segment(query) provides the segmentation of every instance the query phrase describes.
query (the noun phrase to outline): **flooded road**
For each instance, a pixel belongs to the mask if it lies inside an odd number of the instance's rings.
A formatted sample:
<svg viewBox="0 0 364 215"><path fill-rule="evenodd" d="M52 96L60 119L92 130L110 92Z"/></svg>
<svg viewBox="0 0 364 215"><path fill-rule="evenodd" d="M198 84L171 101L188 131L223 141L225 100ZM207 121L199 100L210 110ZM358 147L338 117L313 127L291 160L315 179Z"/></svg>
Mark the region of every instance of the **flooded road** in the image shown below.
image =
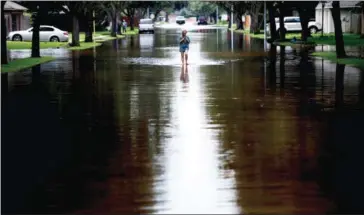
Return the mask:
<svg viewBox="0 0 364 215"><path fill-rule="evenodd" d="M272 47L269 53L264 53L262 41L252 39L245 35L232 34L224 29L196 29L188 33L192 42L189 55L190 66L181 67L177 43L180 29L161 29L154 34L147 34L108 42L99 48L78 52L63 52L58 60L21 72L2 76L2 200L3 213L83 213L88 214L147 213L282 214L312 214L335 212L353 213L362 211L363 175L362 169L363 131L364 75L360 70L309 57L307 52L279 47Z"/></svg>

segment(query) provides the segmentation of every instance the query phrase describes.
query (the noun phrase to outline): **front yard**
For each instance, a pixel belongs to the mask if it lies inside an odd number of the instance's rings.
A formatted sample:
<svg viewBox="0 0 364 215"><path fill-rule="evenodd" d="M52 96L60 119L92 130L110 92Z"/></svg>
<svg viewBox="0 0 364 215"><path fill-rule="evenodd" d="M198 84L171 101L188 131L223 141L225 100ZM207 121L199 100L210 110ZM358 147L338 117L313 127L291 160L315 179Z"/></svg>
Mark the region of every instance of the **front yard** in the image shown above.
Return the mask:
<svg viewBox="0 0 364 215"><path fill-rule="evenodd" d="M1 73L15 72L18 71L29 68L33 67L33 66L48 62L54 60L55 58L47 56L43 57L37 58L28 58L18 59L11 61L7 64L2 64L1 67Z"/></svg>
<svg viewBox="0 0 364 215"><path fill-rule="evenodd" d="M82 50L91 48L96 47L101 45L101 43L110 40L112 40L126 37L124 35L135 35L139 33L138 29L136 28L132 31L128 28L126 33L123 35L117 35L117 37L112 37L110 36L110 32L106 31L101 32L97 32L93 35L94 41L95 42L84 42L85 38L85 33L80 33L80 46L78 47L72 47L68 44L71 42L72 38L72 33L69 34L69 42L40 42L40 48L42 49L55 48L66 48L72 50ZM9 50L24 49L31 49L32 42L25 41L7 41L7 47Z"/></svg>

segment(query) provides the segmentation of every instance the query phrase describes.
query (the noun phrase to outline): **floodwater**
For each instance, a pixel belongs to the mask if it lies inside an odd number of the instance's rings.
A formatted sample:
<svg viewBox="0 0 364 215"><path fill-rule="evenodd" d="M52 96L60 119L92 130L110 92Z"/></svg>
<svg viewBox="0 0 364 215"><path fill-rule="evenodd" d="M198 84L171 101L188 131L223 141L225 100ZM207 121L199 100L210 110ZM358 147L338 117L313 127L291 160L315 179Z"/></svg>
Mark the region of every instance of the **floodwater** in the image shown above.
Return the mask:
<svg viewBox="0 0 364 215"><path fill-rule="evenodd" d="M271 51L264 53L262 41L252 39L245 35L233 34L224 29L205 29L191 30L190 65L181 67L177 44L180 29L161 29L154 34L146 34L108 42L101 47L80 52L49 50L58 60L25 71L2 75L2 213L77 213L92 214L143 213L286 214L314 214L335 212L352 213L363 212L363 130L364 76L361 70L310 57L309 51L278 47L268 47ZM25 56L30 53L18 51L11 54L13 58Z"/></svg>

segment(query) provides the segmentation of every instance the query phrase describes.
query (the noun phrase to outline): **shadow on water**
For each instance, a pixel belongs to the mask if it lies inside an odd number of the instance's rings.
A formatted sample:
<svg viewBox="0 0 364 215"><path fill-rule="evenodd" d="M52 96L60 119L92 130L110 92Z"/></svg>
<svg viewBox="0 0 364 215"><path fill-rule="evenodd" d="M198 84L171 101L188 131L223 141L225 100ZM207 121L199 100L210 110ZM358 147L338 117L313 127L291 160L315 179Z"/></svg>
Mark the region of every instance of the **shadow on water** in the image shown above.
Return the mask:
<svg viewBox="0 0 364 215"><path fill-rule="evenodd" d="M345 65L336 64L334 91L335 104L333 108L325 108L323 104L316 101L316 97L317 81L314 74L315 70L306 50L299 52L300 61L296 68L299 72L299 76L294 89L299 102L297 113L301 116L305 116L313 119L318 126L313 126L320 130L321 136L317 137L319 152L317 159L318 164L317 168L309 168L310 164L315 161L309 160L302 160L300 166L301 172L303 177L311 180L316 180L325 195L334 202L335 207L330 207L329 213L364 213L364 206L362 200L362 196L364 192L364 173L362 170L362 165L364 161L362 154L364 150L363 139L364 125L363 96L364 74L360 73L360 82L358 91L358 102L355 104L346 104L344 97L345 81L344 83ZM299 123L299 127L297 135L300 148L299 152L301 158L308 157L301 154L306 152L306 144L309 142L304 131L307 126L302 118ZM276 68L275 66L276 60L276 47L272 46L270 52L269 79L271 91L274 93ZM281 89L285 89L286 72L285 59L285 47L280 47L280 85Z"/></svg>
<svg viewBox="0 0 364 215"><path fill-rule="evenodd" d="M320 168L320 184L325 192L335 203L336 207L331 213L364 213L363 197L364 189L364 174L362 166L364 162L364 158L362 154L364 150L363 140L364 124L364 112L360 100L361 95L359 93L359 106L349 106L344 103L344 81L345 65L336 64L335 85L335 109L325 114L325 125L324 140L321 148L322 152L319 160ZM360 86L363 86L363 80L361 80Z"/></svg>
<svg viewBox="0 0 364 215"><path fill-rule="evenodd" d="M2 195L7 198L2 198L2 213L62 213L71 211L77 206L88 204L91 197L95 195L103 195L96 190L88 189L90 183L96 181L102 181L106 179L105 162L115 143L116 130L113 121L113 96L109 94L100 95L95 87L93 56L74 56L72 64L74 68L71 83L70 92L65 93L57 89L56 95L52 95L46 83L56 81L49 80L48 71L42 71L40 66L33 67L31 71L32 81L30 85L18 88L11 92L3 104L2 113L3 147L2 162L8 164L2 167ZM98 85L108 85L105 83L98 83ZM102 102L102 112L99 106Z"/></svg>

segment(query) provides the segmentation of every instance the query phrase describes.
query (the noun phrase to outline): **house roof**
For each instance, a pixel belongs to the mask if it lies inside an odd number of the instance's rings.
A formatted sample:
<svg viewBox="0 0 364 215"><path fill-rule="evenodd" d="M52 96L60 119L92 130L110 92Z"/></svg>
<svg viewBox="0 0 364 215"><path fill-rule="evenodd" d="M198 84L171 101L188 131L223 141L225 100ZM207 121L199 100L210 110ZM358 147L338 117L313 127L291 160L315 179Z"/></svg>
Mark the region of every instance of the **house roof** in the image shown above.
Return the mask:
<svg viewBox="0 0 364 215"><path fill-rule="evenodd" d="M6 1L5 5L4 6L4 10L7 11L24 11L28 10L28 9L14 2L10 1Z"/></svg>
<svg viewBox="0 0 364 215"><path fill-rule="evenodd" d="M340 1L340 8L357 8L361 6L358 6L358 3L360 3L360 1ZM324 9L331 9L332 7L332 1L327 1L325 4ZM322 3L320 2L316 7L316 9L322 9Z"/></svg>

